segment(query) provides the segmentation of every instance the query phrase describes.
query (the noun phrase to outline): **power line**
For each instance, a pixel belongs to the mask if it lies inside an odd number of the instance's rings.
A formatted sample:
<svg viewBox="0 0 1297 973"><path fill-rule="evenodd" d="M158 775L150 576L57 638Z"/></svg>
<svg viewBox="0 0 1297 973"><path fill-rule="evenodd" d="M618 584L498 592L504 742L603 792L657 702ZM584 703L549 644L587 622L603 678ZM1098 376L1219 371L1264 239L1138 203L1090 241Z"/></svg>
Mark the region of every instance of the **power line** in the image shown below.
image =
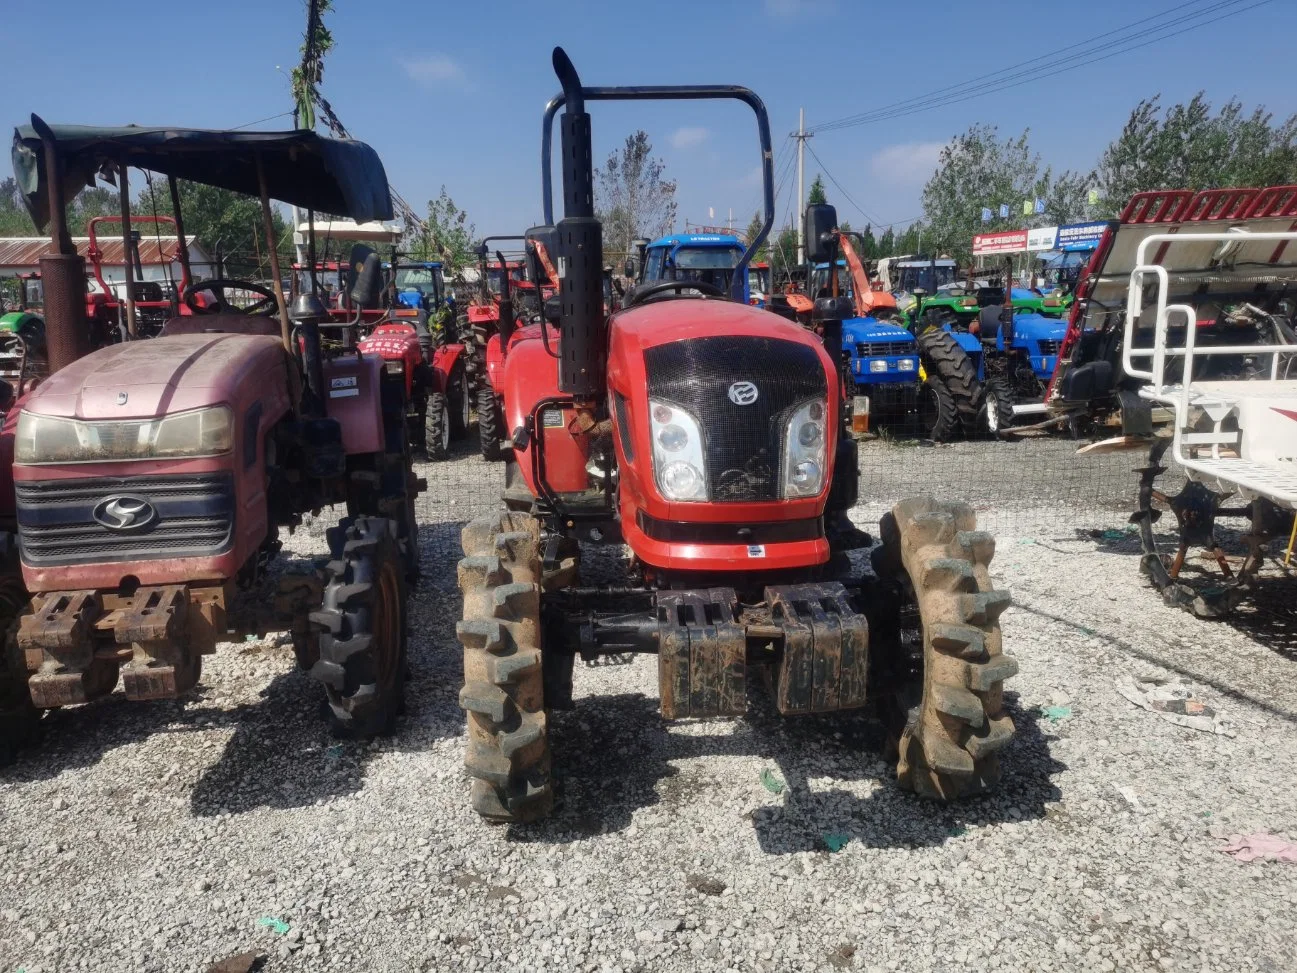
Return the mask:
<svg viewBox="0 0 1297 973"><path fill-rule="evenodd" d="M811 153L813 157L833 184L852 205L868 220L871 225L877 221L860 206L841 185L818 156L814 149L808 143L806 147Z"/></svg>
<svg viewBox="0 0 1297 973"><path fill-rule="evenodd" d="M286 111L278 114L259 119L242 125L236 126L231 130L237 131L280 118L294 115L293 111Z"/></svg>
<svg viewBox="0 0 1297 973"><path fill-rule="evenodd" d="M1245 7L1237 8L1247 0L1215 0L1211 6L1181 17L1176 21L1157 25L1147 34L1107 44L1095 43L1115 33L1122 33L1139 24L1165 17L1167 12L1146 18L1091 38L1076 45L1016 64L1004 69L870 111L830 121L814 128L814 132L825 132L892 119L966 101L1037 82L1036 76L1021 77L1022 69L1065 51L1071 52L1048 65L1052 74L1056 75L1094 64L1158 43L1267 4L1273 0L1258 0ZM1202 17L1230 7L1236 7L1208 20ZM968 86L979 81L987 82L969 91Z"/></svg>

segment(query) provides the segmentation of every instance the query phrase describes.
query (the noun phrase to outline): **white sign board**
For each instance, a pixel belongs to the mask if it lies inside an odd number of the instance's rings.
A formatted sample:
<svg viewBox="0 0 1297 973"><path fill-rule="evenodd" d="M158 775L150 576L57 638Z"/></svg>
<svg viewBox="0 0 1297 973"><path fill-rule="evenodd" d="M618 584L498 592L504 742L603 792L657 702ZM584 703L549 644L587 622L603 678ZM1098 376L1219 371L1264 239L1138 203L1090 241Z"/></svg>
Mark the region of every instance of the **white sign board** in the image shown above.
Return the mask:
<svg viewBox="0 0 1297 973"><path fill-rule="evenodd" d="M1053 249L1057 238L1058 226L1028 229L1027 248L1028 252L1035 252Z"/></svg>

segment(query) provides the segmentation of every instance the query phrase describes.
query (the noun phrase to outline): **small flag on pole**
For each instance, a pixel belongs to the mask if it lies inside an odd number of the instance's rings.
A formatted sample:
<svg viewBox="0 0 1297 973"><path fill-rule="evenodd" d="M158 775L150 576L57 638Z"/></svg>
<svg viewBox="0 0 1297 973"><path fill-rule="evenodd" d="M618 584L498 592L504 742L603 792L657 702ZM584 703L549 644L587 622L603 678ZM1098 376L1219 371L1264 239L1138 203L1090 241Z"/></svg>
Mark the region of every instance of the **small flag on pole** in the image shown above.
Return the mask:
<svg viewBox="0 0 1297 973"><path fill-rule="evenodd" d="M989 223L992 218L992 210L989 208L983 208L981 211L981 221L984 223Z"/></svg>
<svg viewBox="0 0 1297 973"><path fill-rule="evenodd" d="M1034 204L1034 210L1035 214L1043 214L1045 211L1045 201L1040 198L1036 198Z"/></svg>
<svg viewBox="0 0 1297 973"><path fill-rule="evenodd" d="M1005 219L1009 218L1010 208L1008 204L1001 204L999 210L1000 219Z"/></svg>
<svg viewBox="0 0 1297 973"><path fill-rule="evenodd" d="M1087 200L1088 204L1093 206L1099 204L1099 191L1096 189L1089 189L1087 196Z"/></svg>

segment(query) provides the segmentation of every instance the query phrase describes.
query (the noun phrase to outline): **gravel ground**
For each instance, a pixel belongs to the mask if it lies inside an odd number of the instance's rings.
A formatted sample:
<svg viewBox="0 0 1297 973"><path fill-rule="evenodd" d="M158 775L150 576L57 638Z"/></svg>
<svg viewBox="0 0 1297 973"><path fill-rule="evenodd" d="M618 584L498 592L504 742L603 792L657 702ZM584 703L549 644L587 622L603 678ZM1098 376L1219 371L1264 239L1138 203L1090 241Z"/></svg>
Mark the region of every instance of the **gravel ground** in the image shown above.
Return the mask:
<svg viewBox="0 0 1297 973"><path fill-rule="evenodd" d="M227 646L207 664L200 689L184 701L132 705L117 697L50 715L43 745L0 774L0 971L201 971L230 953L264 954L266 970L1171 970L1291 970L1297 910L1297 865L1239 863L1219 852L1224 835L1265 830L1297 838L1297 639L1272 608L1214 625L1169 608L1138 579L1135 539L1117 532L1091 539L1085 529L1121 522L1108 502L1080 515L1022 477L1010 518L992 496L983 503L1001 519L994 572L1017 600L1003 620L1006 646L1022 663L1009 695L1017 731L998 796L945 808L897 791L876 726L860 716L782 720L754 693L749 720L662 724L656 714L654 659L577 671L578 709L555 718L562 807L549 822L523 828L486 827L469 811L463 773L455 573L458 524L487 502L497 471L465 458L421 470L431 483L422 538L426 576L410 603L414 631L408 712L397 736L371 745L335 744L317 715L321 694L278 639ZM1113 683L1123 675L1188 680L1201 699L1221 712L1236 736L1216 736L1173 725L1121 698ZM988 483L1006 455L992 444L956 450L913 478L925 489L955 495L954 481ZM301 555L323 549L309 530L291 542Z"/></svg>

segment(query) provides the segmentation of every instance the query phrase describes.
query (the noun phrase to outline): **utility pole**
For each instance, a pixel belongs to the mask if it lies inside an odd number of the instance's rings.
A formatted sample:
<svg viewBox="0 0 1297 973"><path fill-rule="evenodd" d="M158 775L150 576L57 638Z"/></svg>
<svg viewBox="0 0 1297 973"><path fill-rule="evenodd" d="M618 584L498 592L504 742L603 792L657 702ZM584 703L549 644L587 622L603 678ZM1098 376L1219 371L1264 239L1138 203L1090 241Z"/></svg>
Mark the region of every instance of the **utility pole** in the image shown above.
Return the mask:
<svg viewBox="0 0 1297 973"><path fill-rule="evenodd" d="M804 219L805 194L804 185L804 156L805 140L813 136L805 131L804 120L804 108L800 108L799 113L799 130L794 136L798 141L797 168L798 194L797 209L797 261L799 265L805 262L804 236L805 232Z"/></svg>

